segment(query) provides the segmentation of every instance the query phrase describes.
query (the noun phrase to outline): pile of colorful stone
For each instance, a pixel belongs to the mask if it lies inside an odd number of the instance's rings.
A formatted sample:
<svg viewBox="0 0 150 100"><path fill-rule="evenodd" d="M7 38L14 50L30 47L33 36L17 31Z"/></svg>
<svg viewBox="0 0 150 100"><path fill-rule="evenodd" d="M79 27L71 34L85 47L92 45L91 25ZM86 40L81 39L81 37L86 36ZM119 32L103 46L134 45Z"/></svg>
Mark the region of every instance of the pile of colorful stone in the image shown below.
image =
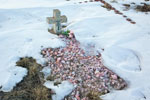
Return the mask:
<svg viewBox="0 0 150 100"><path fill-rule="evenodd" d="M47 48L43 50L42 49L42 53L43 57L47 59L48 66L51 68L51 76L53 76L55 80L63 81L66 80L72 83L75 87L75 88L69 96L67 96L65 100L90 100L87 96L87 95L89 92L90 91L94 91L99 93L104 94L108 93L111 89L122 89L126 87L127 86L126 82L110 70L103 65L101 58L101 54L93 55L86 55L86 53L82 48L81 50L80 44L75 38L73 32L70 32L68 37L60 35L59 37L64 41L66 42L66 46L65 47L53 48Z"/></svg>

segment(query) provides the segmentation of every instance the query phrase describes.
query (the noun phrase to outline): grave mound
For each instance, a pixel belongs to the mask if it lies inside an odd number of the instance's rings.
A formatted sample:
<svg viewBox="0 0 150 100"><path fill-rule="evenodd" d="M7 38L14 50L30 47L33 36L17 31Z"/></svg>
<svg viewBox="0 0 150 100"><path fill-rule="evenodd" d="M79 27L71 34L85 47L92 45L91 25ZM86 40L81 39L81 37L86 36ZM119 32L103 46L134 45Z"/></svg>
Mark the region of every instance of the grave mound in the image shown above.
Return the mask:
<svg viewBox="0 0 150 100"><path fill-rule="evenodd" d="M62 40L66 43L66 46L65 47L53 48L49 48L43 49L41 53L42 53L43 57L47 60L47 67L48 65L51 69L51 74L48 78L52 81L56 81L59 85L61 82L62 81L68 81L74 85L76 87L75 88L69 95L65 97L65 100L74 100L75 98L78 100L100 100L99 96L103 94L109 93L112 89L116 89L119 90L124 89L127 85L125 81L113 72L104 66L102 62L101 54L99 53L96 55L92 54L92 55L87 54L80 46L80 44L75 38L74 34L72 33L68 35L70 36L69 37L65 36L60 36ZM90 49L94 47L89 47L86 49Z"/></svg>

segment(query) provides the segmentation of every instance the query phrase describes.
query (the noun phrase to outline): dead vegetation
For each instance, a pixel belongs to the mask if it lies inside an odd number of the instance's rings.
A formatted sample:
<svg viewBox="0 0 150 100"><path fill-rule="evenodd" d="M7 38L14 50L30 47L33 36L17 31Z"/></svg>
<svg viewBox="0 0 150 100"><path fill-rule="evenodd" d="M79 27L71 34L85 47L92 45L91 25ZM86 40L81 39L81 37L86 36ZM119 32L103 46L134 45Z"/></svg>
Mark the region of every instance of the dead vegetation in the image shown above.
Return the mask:
<svg viewBox="0 0 150 100"><path fill-rule="evenodd" d="M98 92L92 91L90 91L87 95L87 97L91 100L102 100L99 96L103 95Z"/></svg>
<svg viewBox="0 0 150 100"><path fill-rule="evenodd" d="M131 9L135 9L136 11L145 12L149 12L150 10L150 5L146 3L142 2L140 3L142 4L138 5L133 2L130 4L123 4L124 8L125 6L124 11L127 11Z"/></svg>
<svg viewBox="0 0 150 100"><path fill-rule="evenodd" d="M43 74L40 72L42 68L42 66L36 62L36 60L30 57L26 57L24 58L20 58L20 59L17 63L16 62L17 66L21 66L28 69L28 75L24 77L24 78L21 82L17 84L11 92L3 93L5 92L0 92L0 100L52 100L51 98L52 92L51 90L43 86L44 80Z"/></svg>
<svg viewBox="0 0 150 100"><path fill-rule="evenodd" d="M112 10L112 6L106 3L103 5L101 6L105 8L109 11Z"/></svg>
<svg viewBox="0 0 150 100"><path fill-rule="evenodd" d="M150 10L150 5L149 4L143 3L143 5L137 5L135 9L138 11L145 12L149 12Z"/></svg>

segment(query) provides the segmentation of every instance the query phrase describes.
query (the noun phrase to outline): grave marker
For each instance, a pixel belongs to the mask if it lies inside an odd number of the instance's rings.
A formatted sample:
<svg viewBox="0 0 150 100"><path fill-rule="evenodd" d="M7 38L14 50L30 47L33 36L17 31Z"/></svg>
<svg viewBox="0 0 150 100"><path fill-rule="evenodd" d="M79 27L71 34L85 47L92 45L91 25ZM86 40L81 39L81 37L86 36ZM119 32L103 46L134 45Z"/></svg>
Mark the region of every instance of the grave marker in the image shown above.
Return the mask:
<svg viewBox="0 0 150 100"><path fill-rule="evenodd" d="M57 9L54 9L53 12L53 17L47 17L47 21L49 24L53 24L53 28L52 29L54 33L59 34L62 32L62 28L61 23L67 22L67 17L65 15L61 16L61 12Z"/></svg>

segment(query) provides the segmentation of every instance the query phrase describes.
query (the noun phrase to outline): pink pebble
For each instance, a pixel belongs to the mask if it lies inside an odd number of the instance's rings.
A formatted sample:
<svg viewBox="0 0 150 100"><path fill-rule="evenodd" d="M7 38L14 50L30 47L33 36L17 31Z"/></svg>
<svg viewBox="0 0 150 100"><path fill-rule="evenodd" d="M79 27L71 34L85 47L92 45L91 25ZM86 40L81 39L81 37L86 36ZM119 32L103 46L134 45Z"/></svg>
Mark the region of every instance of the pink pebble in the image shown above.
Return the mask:
<svg viewBox="0 0 150 100"><path fill-rule="evenodd" d="M42 53L43 54L45 55L46 53L47 52L43 50Z"/></svg>
<svg viewBox="0 0 150 100"><path fill-rule="evenodd" d="M63 35L59 35L60 39L61 38L65 37Z"/></svg>
<svg viewBox="0 0 150 100"><path fill-rule="evenodd" d="M61 58L62 57L58 57L56 62L60 62Z"/></svg>
<svg viewBox="0 0 150 100"><path fill-rule="evenodd" d="M115 80L119 79L118 78L117 75L111 75L111 77Z"/></svg>
<svg viewBox="0 0 150 100"><path fill-rule="evenodd" d="M88 79L90 79L92 77L88 75Z"/></svg>

